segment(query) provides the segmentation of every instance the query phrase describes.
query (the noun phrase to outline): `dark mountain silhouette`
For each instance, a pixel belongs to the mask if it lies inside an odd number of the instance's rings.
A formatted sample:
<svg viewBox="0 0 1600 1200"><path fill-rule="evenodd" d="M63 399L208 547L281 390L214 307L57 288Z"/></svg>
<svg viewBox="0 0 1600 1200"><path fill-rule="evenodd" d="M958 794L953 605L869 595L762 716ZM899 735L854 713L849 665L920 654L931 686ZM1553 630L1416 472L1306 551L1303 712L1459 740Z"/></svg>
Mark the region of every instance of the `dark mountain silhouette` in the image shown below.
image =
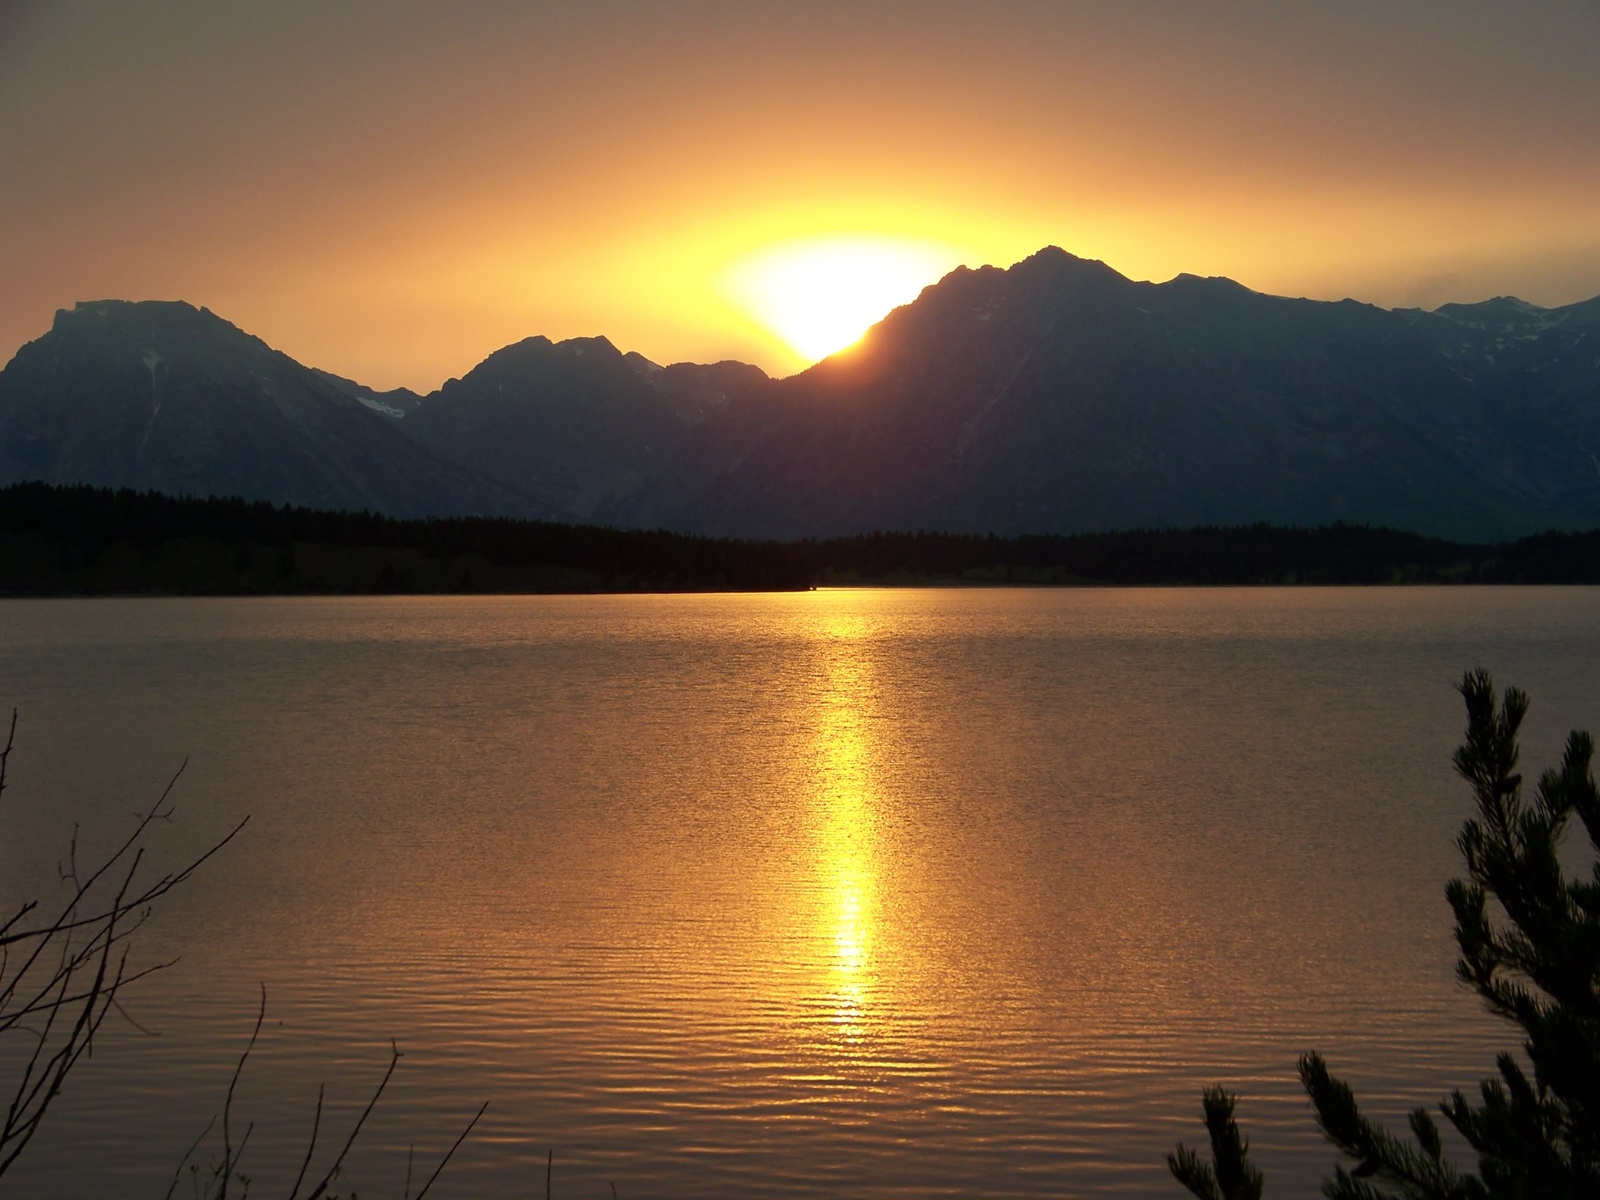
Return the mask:
<svg viewBox="0 0 1600 1200"><path fill-rule="evenodd" d="M657 365L602 338L523 340L424 398L403 390L384 393L297 364L207 313L179 305L81 305L0 374L0 480L29 478L218 493L394 513L506 513L744 537L837 536L877 529L1016 534L1213 525L1368 523L1459 539L1493 541L1544 529L1600 527L1600 299L1549 311L1508 298L1426 312L1265 296L1227 280L1183 275L1162 285L1130 281L1107 266L1049 248L1010 268L958 269L876 325L859 345L784 381L741 363Z"/></svg>
<svg viewBox="0 0 1600 1200"><path fill-rule="evenodd" d="M1455 412L1450 426L1437 432L1475 472L1496 487L1554 505L1575 508L1592 519L1600 506L1600 310L1600 298L1555 309L1540 308L1509 296L1476 304L1450 304L1430 313L1413 311L1400 313L1437 347L1453 373L1468 387L1471 400Z"/></svg>
<svg viewBox="0 0 1600 1200"><path fill-rule="evenodd" d="M22 348L0 376L0 482L30 480L150 489L172 494L229 495L322 507L413 515L480 513L526 516L552 515L529 497L438 457L401 434L393 418L373 409L374 402L400 411L405 397L375 392L307 368L211 313L183 303L101 301L58 312L51 332Z"/></svg>
<svg viewBox="0 0 1600 1200"><path fill-rule="evenodd" d="M664 475L696 478L702 469L693 455L698 428L725 415L734 404L765 389L771 382L758 368L738 363L660 367L637 354L621 354L605 337L581 338L556 343L537 336L499 350L462 378L447 382L402 423L404 431L439 454L515 484L576 519L638 525L649 522L648 489Z"/></svg>
<svg viewBox="0 0 1600 1200"><path fill-rule="evenodd" d="M1600 449L1600 365L1579 353L1599 302L1548 311L1508 300L1509 314L1456 305L1428 314L1260 295L1229 280L1181 276L1165 284L1134 283L1106 266L1050 248L1009 269L959 269L874 327L861 344L785 381L767 381L723 363L707 404L685 406L675 377L597 340L554 345L537 338L500 352L465 379L427 398L403 427L440 453L539 494L578 518L740 536L833 536L876 528L1016 533L1258 522L1371 522L1453 537L1493 539L1545 528L1600 524L1600 480L1588 448ZM1509 336L1520 358L1479 365ZM1480 350L1470 362L1454 344L1464 339ZM1559 349L1560 373L1542 366Z"/></svg>
<svg viewBox="0 0 1600 1200"><path fill-rule="evenodd" d="M1017 533L1214 524L1368 522L1450 536L1484 539L1600 519L1594 495L1575 487L1572 466L1580 445L1600 445L1580 420L1600 408L1600 382L1593 373L1564 392L1567 408L1519 412L1513 389L1495 402L1405 316L1353 302L1325 303L1260 295L1227 280L1183 276L1162 285L1131 282L1102 264L1049 249L1010 269L958 270L874 328L860 345L778 385L773 402L716 432L720 443L700 460L722 470L713 487L696 478L668 480L645 519L708 532L820 537L875 528ZM1565 454L1560 480L1496 458L1506 440L1495 420L1519 425L1514 444L1524 460Z"/></svg>

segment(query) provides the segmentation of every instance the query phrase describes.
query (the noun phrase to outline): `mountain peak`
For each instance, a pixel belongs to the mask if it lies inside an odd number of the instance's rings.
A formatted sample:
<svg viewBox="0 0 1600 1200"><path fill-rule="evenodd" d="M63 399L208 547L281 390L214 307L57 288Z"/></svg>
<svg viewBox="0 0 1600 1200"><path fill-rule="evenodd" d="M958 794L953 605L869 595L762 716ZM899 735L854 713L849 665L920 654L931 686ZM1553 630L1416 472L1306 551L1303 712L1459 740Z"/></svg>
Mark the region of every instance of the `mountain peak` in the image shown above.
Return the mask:
<svg viewBox="0 0 1600 1200"><path fill-rule="evenodd" d="M1572 316L1572 305L1565 309L1546 309L1513 296L1499 296L1473 304L1453 303L1442 305L1433 311L1433 315L1446 318L1461 325L1480 330L1504 333L1536 331L1550 328L1562 324Z"/></svg>
<svg viewBox="0 0 1600 1200"><path fill-rule="evenodd" d="M1065 250L1059 246L1051 244L1041 248L1020 262L1024 262L1093 264L1106 265L1099 260L1086 259Z"/></svg>
<svg viewBox="0 0 1600 1200"><path fill-rule="evenodd" d="M1467 313L1497 313L1524 316L1539 316L1552 311L1510 295L1502 295L1474 303L1446 303L1433 311L1446 314Z"/></svg>
<svg viewBox="0 0 1600 1200"><path fill-rule="evenodd" d="M1064 274L1069 272L1075 275L1120 280L1127 279L1102 260L1085 258L1073 254L1057 246L1049 245L1013 265L1010 271L1026 275L1041 271L1048 271L1054 274Z"/></svg>
<svg viewBox="0 0 1600 1200"><path fill-rule="evenodd" d="M663 366L652 361L636 351L629 351L623 355L623 359L636 374L647 377L655 375L664 370Z"/></svg>
<svg viewBox="0 0 1600 1200"><path fill-rule="evenodd" d="M210 355L225 347L254 356L278 354L264 342L205 308L180 300L154 300L136 301L106 299L77 302L72 309L57 310L50 332L38 342L75 347L74 353L157 355L168 360L191 354Z"/></svg>
<svg viewBox="0 0 1600 1200"><path fill-rule="evenodd" d="M53 329L95 323L105 323L108 327L123 326L136 322L155 323L170 326L201 323L236 328L204 307L199 308L183 300L155 300L133 301L118 299L78 300L71 309L60 309L54 314Z"/></svg>
<svg viewBox="0 0 1600 1200"><path fill-rule="evenodd" d="M602 336L582 337L566 339L553 345L556 351L578 357L591 353L604 358L622 358L621 353L607 337Z"/></svg>

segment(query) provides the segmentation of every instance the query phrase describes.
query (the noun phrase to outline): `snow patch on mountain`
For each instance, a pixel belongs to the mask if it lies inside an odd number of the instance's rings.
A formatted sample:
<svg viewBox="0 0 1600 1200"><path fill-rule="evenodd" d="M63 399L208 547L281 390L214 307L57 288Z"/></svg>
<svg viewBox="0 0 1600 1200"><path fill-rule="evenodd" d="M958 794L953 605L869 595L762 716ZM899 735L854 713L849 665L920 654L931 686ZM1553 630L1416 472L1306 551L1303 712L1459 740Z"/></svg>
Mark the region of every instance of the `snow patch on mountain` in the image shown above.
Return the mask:
<svg viewBox="0 0 1600 1200"><path fill-rule="evenodd" d="M406 416L405 411L385 403L373 397L359 394L356 398L360 404L371 410L391 419L400 420Z"/></svg>

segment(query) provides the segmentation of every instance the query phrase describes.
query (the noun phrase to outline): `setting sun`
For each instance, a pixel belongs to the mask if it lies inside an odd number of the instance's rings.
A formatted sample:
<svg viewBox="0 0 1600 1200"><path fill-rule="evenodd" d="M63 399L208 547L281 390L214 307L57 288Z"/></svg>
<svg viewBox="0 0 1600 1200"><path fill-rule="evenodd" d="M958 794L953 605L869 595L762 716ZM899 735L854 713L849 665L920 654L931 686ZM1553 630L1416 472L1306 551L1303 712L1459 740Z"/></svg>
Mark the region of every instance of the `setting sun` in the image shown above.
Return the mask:
<svg viewBox="0 0 1600 1200"><path fill-rule="evenodd" d="M871 235L839 235L786 242L765 248L738 260L726 273L722 287L731 300L754 321L773 332L809 363L852 345L892 308L910 302L927 286L962 262L960 251L938 243Z"/></svg>

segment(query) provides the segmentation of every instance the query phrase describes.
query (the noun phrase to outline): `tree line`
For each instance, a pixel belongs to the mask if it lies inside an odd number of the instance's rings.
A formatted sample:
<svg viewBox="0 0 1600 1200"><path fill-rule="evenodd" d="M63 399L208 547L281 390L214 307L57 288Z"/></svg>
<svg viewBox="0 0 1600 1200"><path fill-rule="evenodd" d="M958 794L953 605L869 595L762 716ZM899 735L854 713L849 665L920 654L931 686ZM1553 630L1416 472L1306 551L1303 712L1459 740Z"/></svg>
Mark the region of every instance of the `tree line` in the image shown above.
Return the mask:
<svg viewBox="0 0 1600 1200"><path fill-rule="evenodd" d="M395 518L369 512L328 511L233 498L175 497L152 492L24 482L0 489L0 594L518 592L725 590L794 590L829 584L1342 585L1417 583L1600 584L1600 532L1549 532L1498 545L1461 543L1385 528L1348 524L1303 528L1267 525L1004 537L917 531L785 542L746 540L493 517Z"/></svg>
<svg viewBox="0 0 1600 1200"><path fill-rule="evenodd" d="M174 497L152 492L24 483L0 489L0 588L11 594L55 594L88 592L297 593L751 590L798 590L810 586L809 568L792 549L778 544L493 517L399 519L370 512L327 511L234 498Z"/></svg>
<svg viewBox="0 0 1600 1200"><path fill-rule="evenodd" d="M818 582L960 580L968 582L1147 585L1351 585L1405 583L1600 583L1600 531L1573 533L1552 531L1503 544L1460 543L1387 528L1341 523L1307 529L1260 523L1244 526L1000 537L929 532L888 533L797 543Z"/></svg>

